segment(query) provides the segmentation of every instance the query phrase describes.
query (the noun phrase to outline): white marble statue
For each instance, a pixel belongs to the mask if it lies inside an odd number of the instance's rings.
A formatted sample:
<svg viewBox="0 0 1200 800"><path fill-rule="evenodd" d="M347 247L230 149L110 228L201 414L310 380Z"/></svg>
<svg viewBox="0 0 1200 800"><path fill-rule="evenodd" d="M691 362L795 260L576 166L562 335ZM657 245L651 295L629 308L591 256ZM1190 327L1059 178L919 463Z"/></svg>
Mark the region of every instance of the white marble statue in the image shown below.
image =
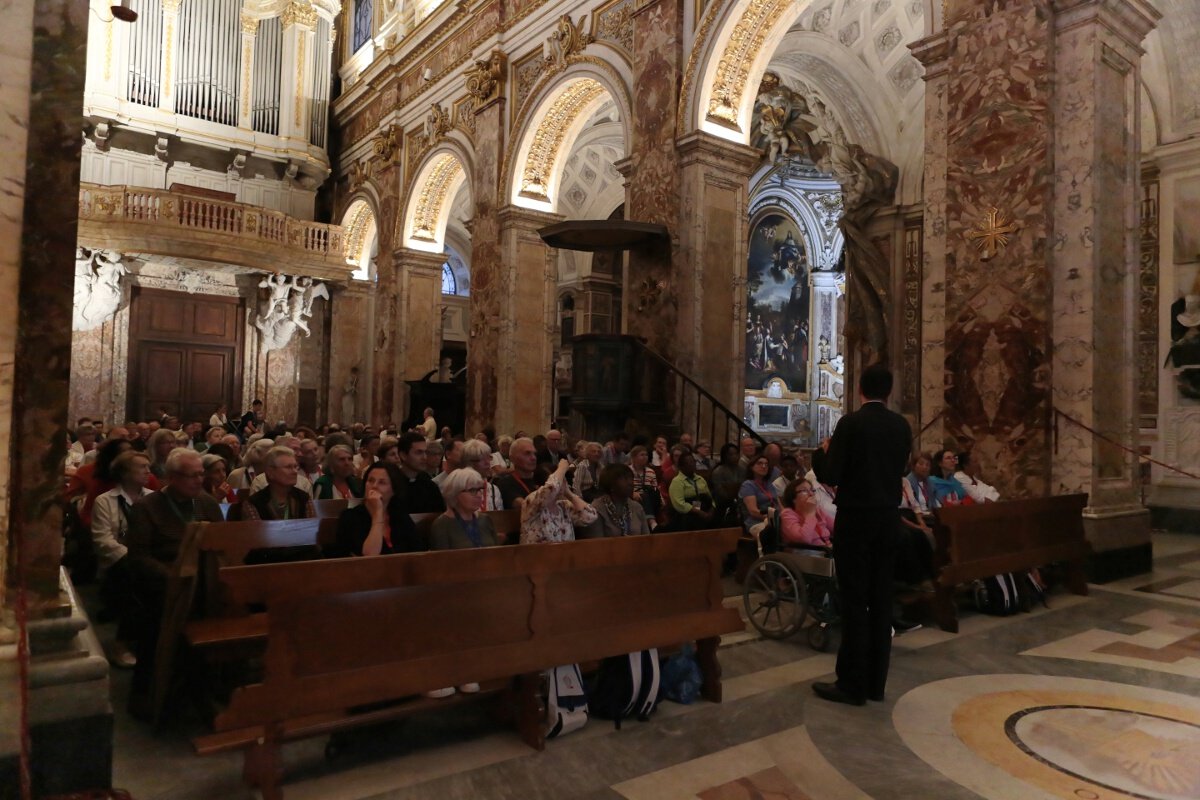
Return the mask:
<svg viewBox="0 0 1200 800"><path fill-rule="evenodd" d="M264 278L257 286L268 290L268 295L262 302L255 324L260 333L260 349L265 352L282 348L288 344L297 329L303 330L306 335L311 335L307 320L311 316L313 304L317 297L329 297L327 287L307 276L290 277L278 273Z"/></svg>
<svg viewBox="0 0 1200 800"><path fill-rule="evenodd" d="M115 251L77 248L73 311L73 331L88 331L100 326L118 310L122 296L120 280L129 270L121 263L122 255Z"/></svg>

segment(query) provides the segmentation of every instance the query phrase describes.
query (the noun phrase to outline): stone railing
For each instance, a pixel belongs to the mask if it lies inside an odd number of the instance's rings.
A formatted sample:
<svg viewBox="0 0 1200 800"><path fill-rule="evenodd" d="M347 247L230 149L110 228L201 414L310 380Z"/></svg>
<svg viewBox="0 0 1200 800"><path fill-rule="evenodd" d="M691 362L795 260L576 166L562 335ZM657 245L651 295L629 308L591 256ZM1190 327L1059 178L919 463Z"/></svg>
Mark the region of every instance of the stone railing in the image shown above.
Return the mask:
<svg viewBox="0 0 1200 800"><path fill-rule="evenodd" d="M79 191L79 240L84 246L117 250L126 253L156 255L239 266L330 279L347 279L355 266L346 262L344 230L341 226L298 220L283 213L255 206L173 191L121 186L106 186L82 183Z"/></svg>

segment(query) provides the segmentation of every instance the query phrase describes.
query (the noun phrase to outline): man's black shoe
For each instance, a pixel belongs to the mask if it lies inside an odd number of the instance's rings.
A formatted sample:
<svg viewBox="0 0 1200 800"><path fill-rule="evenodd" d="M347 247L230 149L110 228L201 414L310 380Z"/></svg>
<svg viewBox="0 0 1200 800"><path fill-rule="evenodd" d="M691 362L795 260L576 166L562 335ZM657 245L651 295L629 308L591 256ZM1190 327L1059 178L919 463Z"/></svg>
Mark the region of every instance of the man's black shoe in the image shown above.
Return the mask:
<svg viewBox="0 0 1200 800"><path fill-rule="evenodd" d="M924 626L919 622L910 622L898 618L893 620L892 625L896 635L900 635L920 629Z"/></svg>
<svg viewBox="0 0 1200 800"><path fill-rule="evenodd" d="M845 692L834 683L817 682L813 684L813 691L822 699L834 702L857 706L865 705L866 700L861 697L855 697Z"/></svg>
<svg viewBox="0 0 1200 800"><path fill-rule="evenodd" d="M883 692L878 694L868 694L866 699L876 702L883 702L885 698Z"/></svg>

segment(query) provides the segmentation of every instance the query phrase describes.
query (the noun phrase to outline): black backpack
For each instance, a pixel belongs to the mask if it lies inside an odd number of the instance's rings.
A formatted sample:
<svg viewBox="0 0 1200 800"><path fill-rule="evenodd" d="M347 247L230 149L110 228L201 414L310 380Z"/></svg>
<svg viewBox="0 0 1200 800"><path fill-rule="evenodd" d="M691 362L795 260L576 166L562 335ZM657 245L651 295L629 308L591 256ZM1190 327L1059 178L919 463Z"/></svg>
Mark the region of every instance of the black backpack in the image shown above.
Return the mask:
<svg viewBox="0 0 1200 800"><path fill-rule="evenodd" d="M613 720L617 729L621 728L621 722L624 718L634 716L641 721L647 721L657 705L660 686L660 671L657 649L651 649L603 659L594 686L588 694L589 714L600 718Z"/></svg>
<svg viewBox="0 0 1200 800"><path fill-rule="evenodd" d="M1022 600L1016 577L1011 573L1003 573L976 581L974 587L974 602L979 611L986 614L998 616L1008 616L1022 611Z"/></svg>

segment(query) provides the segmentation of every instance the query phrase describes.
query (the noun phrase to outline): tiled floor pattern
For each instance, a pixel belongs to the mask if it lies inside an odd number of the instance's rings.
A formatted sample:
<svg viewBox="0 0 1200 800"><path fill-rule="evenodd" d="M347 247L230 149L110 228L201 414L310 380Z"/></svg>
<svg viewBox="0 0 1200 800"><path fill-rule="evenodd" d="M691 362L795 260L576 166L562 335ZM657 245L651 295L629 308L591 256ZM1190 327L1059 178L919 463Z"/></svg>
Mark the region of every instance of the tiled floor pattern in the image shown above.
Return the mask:
<svg viewBox="0 0 1200 800"><path fill-rule="evenodd" d="M365 733L335 762L325 761L323 739L297 743L286 749L288 800L354 798L558 798L750 800L856 800L860 798L1043 798L1200 798L1200 600L1140 588L1182 577L1200 582L1200 538L1165 535L1157 537L1155 573L1094 589L1088 598L1054 593L1048 609L1004 619L964 612L959 635L926 628L897 639L887 702L854 708L816 701L808 684L833 672L834 655L813 652L799 635L783 641L763 640L748 631L723 642L724 703L663 704L649 723L627 722L620 731L600 720L535 754L478 709L466 706ZM240 783L240 761L233 755L202 759L191 754L187 738L203 729L197 722L184 722L158 736L118 714L115 784L130 789L138 800L253 797ZM126 679L114 680L116 697L123 698Z"/></svg>

